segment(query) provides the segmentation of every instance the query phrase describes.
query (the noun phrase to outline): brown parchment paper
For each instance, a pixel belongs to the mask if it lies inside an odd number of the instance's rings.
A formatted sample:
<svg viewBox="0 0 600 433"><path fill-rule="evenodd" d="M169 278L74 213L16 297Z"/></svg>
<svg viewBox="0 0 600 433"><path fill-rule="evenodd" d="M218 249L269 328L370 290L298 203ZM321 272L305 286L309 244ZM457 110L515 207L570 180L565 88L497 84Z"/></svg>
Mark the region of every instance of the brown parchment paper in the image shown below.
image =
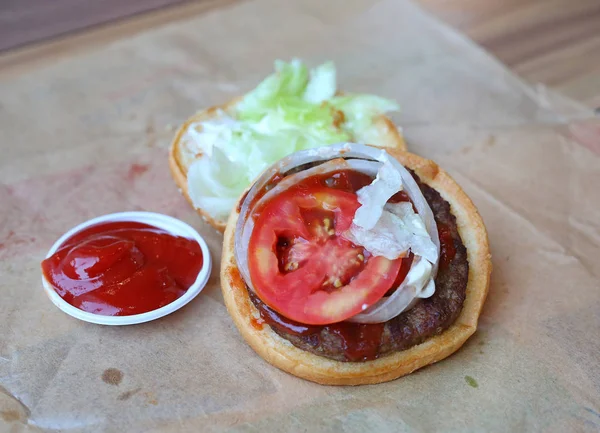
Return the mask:
<svg viewBox="0 0 600 433"><path fill-rule="evenodd" d="M546 90L529 87L471 42L403 0L305 1L256 0L231 5L15 74L0 74L0 431L132 432L177 431L291 432L302 431L456 432L595 431L600 430L600 266L600 147L590 111ZM489 230L494 266L491 288L477 334L454 356L392 383L360 387L324 387L292 377L268 365L244 343L226 312L219 289L218 272L222 237L199 219L180 196L168 173L167 148L175 126L198 109L225 101L253 87L272 67L272 60L297 56L313 64L330 58L337 64L341 89L374 93L397 99L404 108L394 119L402 125L413 151L436 160L456 178L478 206ZM194 225L208 241L215 264L212 277L202 294L182 310L152 323L125 327L110 327L88 324L69 317L50 304L41 287L39 263L53 242L66 230L88 218L111 212L142 209L170 214Z"/></svg>

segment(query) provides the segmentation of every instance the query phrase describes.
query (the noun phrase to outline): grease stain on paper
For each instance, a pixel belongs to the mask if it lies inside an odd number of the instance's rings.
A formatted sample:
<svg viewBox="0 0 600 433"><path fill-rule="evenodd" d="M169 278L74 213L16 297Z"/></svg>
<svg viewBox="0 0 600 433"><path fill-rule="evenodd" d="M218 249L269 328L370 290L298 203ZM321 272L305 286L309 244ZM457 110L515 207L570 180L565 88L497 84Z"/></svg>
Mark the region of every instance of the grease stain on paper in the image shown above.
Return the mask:
<svg viewBox="0 0 600 433"><path fill-rule="evenodd" d="M134 180L149 170L149 165L147 164L132 163L129 168L127 175L127 179L130 181Z"/></svg>
<svg viewBox="0 0 600 433"><path fill-rule="evenodd" d="M4 241L0 243L0 248L4 248L11 245L17 245L25 243L26 241L17 237L15 232L14 230L10 230L8 234L3 240Z"/></svg>
<svg viewBox="0 0 600 433"><path fill-rule="evenodd" d="M145 392L144 395L146 398L146 404L157 405L158 403L158 401L155 394L149 391L147 392Z"/></svg>
<svg viewBox="0 0 600 433"><path fill-rule="evenodd" d="M123 378L124 374L119 370L115 368L107 368L102 374L102 380L106 383L112 385L118 386L121 382Z"/></svg>
<svg viewBox="0 0 600 433"><path fill-rule="evenodd" d="M122 401L128 400L130 398L134 395L138 393L141 389L142 388L137 388L121 393L117 398L117 400Z"/></svg>
<svg viewBox="0 0 600 433"><path fill-rule="evenodd" d="M147 125L145 132L146 132L147 140L146 145L151 148L155 147L157 140L154 126L151 123Z"/></svg>
<svg viewBox="0 0 600 433"><path fill-rule="evenodd" d="M8 423L20 421L21 422L26 422L29 417L31 412L27 406L18 398L1 385L0 386L0 395L6 396L10 400L17 404L15 405L10 405L13 407L11 409L7 409L3 404L4 409L0 410L0 420Z"/></svg>
<svg viewBox="0 0 600 433"><path fill-rule="evenodd" d="M7 410L5 411L0 411L0 417L3 421L8 422L12 422L21 420L21 414L16 410Z"/></svg>

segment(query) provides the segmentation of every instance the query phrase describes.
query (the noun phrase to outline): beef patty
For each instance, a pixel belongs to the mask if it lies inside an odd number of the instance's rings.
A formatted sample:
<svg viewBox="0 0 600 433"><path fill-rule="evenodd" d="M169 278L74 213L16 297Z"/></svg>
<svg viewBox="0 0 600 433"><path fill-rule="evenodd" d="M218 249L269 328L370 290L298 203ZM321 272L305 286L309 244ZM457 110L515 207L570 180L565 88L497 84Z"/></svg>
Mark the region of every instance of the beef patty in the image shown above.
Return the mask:
<svg viewBox="0 0 600 433"><path fill-rule="evenodd" d="M263 320L280 336L299 348L323 357L339 361L359 362L373 359L410 348L449 328L460 314L465 299L468 276L467 252L458 232L455 216L451 213L450 206L436 190L421 182L417 175L412 173L432 210L440 233L441 252L440 265L435 281L436 289L434 295L429 298L420 300L410 309L384 323L378 324L361 324L346 322L320 326L306 325L291 321L268 307L253 293L249 290L250 299L259 311Z"/></svg>

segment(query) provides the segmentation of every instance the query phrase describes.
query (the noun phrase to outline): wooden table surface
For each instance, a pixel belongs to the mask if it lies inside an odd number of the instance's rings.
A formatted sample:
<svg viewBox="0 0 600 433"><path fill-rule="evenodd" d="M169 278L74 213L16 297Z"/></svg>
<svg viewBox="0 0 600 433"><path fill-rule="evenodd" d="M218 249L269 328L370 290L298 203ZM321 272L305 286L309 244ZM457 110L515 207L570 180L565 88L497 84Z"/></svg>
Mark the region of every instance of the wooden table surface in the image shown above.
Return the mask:
<svg viewBox="0 0 600 433"><path fill-rule="evenodd" d="M543 83L565 95L595 108L600 107L600 0L416 0L425 8L444 21L463 32L498 58L518 74L532 83Z"/></svg>
<svg viewBox="0 0 600 433"><path fill-rule="evenodd" d="M470 37L531 83L542 83L593 108L600 107L600 0L415 0L433 14ZM129 1L101 0L97 2L113 8L108 11L104 8L82 8L80 0L54 0L52 8L48 9L48 3L37 0L26 0L19 2L10 2L0 5L0 24L5 23L0 31L3 41L11 40L12 45L61 34L58 38L3 52L0 56L0 71L6 73L14 72L48 58L66 55L155 26L187 17L236 0L205 0L180 4L72 33L82 27L154 8L181 0L133 0ZM31 34L34 22L52 24ZM62 19L47 19L53 12ZM64 10L77 11L65 18ZM44 10L36 9L37 5L44 5Z"/></svg>

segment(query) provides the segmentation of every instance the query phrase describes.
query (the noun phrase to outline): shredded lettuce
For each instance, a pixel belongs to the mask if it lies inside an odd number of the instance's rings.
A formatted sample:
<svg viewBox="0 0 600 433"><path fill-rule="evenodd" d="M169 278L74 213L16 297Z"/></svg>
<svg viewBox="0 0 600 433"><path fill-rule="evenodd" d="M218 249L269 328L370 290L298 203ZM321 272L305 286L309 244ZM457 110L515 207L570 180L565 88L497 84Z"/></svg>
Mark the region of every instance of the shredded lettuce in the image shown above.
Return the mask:
<svg viewBox="0 0 600 433"><path fill-rule="evenodd" d="M295 59L290 62L275 61L275 72L264 80L253 90L244 96L231 113L220 113L215 119L190 125L184 139L188 148L203 155L191 164L188 174L188 190L195 206L201 208L219 221L226 218L238 197L265 168L285 156L296 151L352 140L364 136L363 132L371 127L374 116L399 109L396 103L373 95L351 95L336 96L336 69L331 61L310 70L299 60Z"/></svg>
<svg viewBox="0 0 600 433"><path fill-rule="evenodd" d="M308 102L318 104L335 96L336 90L336 72L334 62L327 62L312 70L310 80L303 94L303 99Z"/></svg>

